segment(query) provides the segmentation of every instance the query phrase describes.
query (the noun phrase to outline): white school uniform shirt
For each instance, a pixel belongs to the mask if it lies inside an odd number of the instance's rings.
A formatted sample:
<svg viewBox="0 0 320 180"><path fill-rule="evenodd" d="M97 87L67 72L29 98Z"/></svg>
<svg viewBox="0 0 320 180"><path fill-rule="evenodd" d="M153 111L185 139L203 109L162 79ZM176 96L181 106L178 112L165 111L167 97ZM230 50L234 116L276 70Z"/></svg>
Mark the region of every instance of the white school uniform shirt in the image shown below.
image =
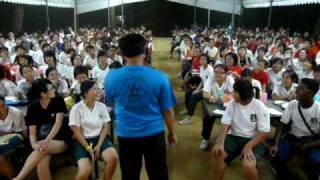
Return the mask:
<svg viewBox="0 0 320 180"><path fill-rule="evenodd" d="M33 57L33 60L40 66L46 65L46 63L44 61L44 56L43 58L44 54L42 51L43 50L37 50Z"/></svg>
<svg viewBox="0 0 320 180"><path fill-rule="evenodd" d="M297 137L310 136L314 135L308 130L308 129L303 120L299 112L298 107L299 102L296 100L294 100L289 103L288 107L285 111L280 121L285 124L289 124L291 120L291 127L289 133ZM318 134L320 133L320 103L315 101L313 105L309 108L305 109L301 107L302 114L304 115L306 121L310 127L313 131L314 132Z"/></svg>
<svg viewBox="0 0 320 180"><path fill-rule="evenodd" d="M63 79L59 79L59 85L57 90L56 88L57 93L61 95L61 94L65 94L68 93L68 89L69 91L68 86L68 85L67 81Z"/></svg>
<svg viewBox="0 0 320 180"><path fill-rule="evenodd" d="M208 64L206 68L205 68L202 66L200 66L200 76L202 80L203 84L204 83L207 81L212 81L212 79L214 76L214 70L212 66Z"/></svg>
<svg viewBox="0 0 320 180"><path fill-rule="evenodd" d="M235 81L234 80L231 76L227 76L226 79L222 85L220 87L218 84L215 80L209 81L207 81L204 85L203 91L209 93L214 96L217 97L223 96L225 92L231 93L232 91L233 93L233 85Z"/></svg>
<svg viewBox="0 0 320 180"><path fill-rule="evenodd" d="M279 83L274 84L272 92L272 94L276 94L278 96L289 96L290 94L294 94L296 90L297 84L293 83L290 89L288 90L284 87L282 83L281 82Z"/></svg>
<svg viewBox="0 0 320 180"><path fill-rule="evenodd" d="M6 79L2 79L0 82L0 95L5 96L3 97L8 96L16 96L18 91L18 90L15 84L11 81Z"/></svg>
<svg viewBox="0 0 320 180"><path fill-rule="evenodd" d="M302 74L303 70L303 62L302 62L297 58L295 58L292 60L293 64L293 69L298 76Z"/></svg>
<svg viewBox="0 0 320 180"><path fill-rule="evenodd" d="M211 59L215 58L219 52L218 48L214 47L212 48L208 46L208 47L205 48L203 52L208 55Z"/></svg>
<svg viewBox="0 0 320 180"><path fill-rule="evenodd" d="M80 128L81 132L84 136L86 138L90 138L99 136L101 132L103 125L104 124L110 122L110 117L107 110L106 105L100 102L95 101L95 102L94 106L92 110L87 107L87 106L82 99L81 101L72 107L70 114L69 122L69 126L76 126Z"/></svg>
<svg viewBox="0 0 320 180"><path fill-rule="evenodd" d="M270 132L270 116L267 108L262 101L256 99L252 99L252 100L249 104L244 106L232 100L227 104L226 110L223 115L221 123L226 125L230 125L231 127L228 133L232 135L237 136L248 138L252 138L259 132L263 132L267 133Z"/></svg>
<svg viewBox="0 0 320 180"><path fill-rule="evenodd" d="M74 80L70 88L71 89L72 89L75 94L80 94L81 93L80 84L77 80Z"/></svg>
<svg viewBox="0 0 320 180"><path fill-rule="evenodd" d="M17 108L13 107L8 107L8 114L5 120L0 119L0 132L3 133L8 133L21 132L25 130L26 130L26 126L23 115Z"/></svg>
<svg viewBox="0 0 320 180"><path fill-rule="evenodd" d="M307 73L304 71L302 71L299 75L298 73L299 80L301 80L305 78L313 79L314 77L313 71L312 71L308 73Z"/></svg>
<svg viewBox="0 0 320 180"><path fill-rule="evenodd" d="M106 76L110 70L109 71L109 67L105 67L107 68L104 70L100 69L100 68L98 65L94 67L92 71L92 75L94 79L95 78L99 88L103 89L104 85L104 81Z"/></svg>
<svg viewBox="0 0 320 180"><path fill-rule="evenodd" d="M88 54L84 60L84 64L83 62L84 65L88 65L92 67L92 68L96 66L98 63L97 64L97 60L96 56L93 60Z"/></svg>
<svg viewBox="0 0 320 180"><path fill-rule="evenodd" d="M316 59L315 60L317 65L319 65L320 63L320 51L319 51L316 56Z"/></svg>
<svg viewBox="0 0 320 180"><path fill-rule="evenodd" d="M273 87L275 84L280 82L281 84L282 79L282 75L285 70L283 69L282 69L277 73L276 73L271 69L273 68L269 68L267 71L269 78L271 86Z"/></svg>
<svg viewBox="0 0 320 180"><path fill-rule="evenodd" d="M262 86L260 82L261 81L255 80L257 79L252 79L251 82L252 86L258 88L260 92L260 98L262 94L263 93L262 90Z"/></svg>

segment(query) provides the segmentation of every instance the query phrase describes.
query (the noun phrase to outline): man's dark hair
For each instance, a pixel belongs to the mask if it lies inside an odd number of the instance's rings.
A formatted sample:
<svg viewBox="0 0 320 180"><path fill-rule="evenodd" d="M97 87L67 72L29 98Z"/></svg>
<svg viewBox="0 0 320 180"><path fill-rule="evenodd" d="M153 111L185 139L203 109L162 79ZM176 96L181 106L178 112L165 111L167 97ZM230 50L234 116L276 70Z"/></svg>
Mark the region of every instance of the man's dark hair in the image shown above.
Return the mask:
<svg viewBox="0 0 320 180"><path fill-rule="evenodd" d="M55 55L54 52L49 50L49 51L44 52L44 57L43 55L44 59L48 57L52 57L54 59L55 65L57 62L57 60Z"/></svg>
<svg viewBox="0 0 320 180"><path fill-rule="evenodd" d="M89 49L95 49L94 46L90 45L86 46L85 50L86 49L87 52Z"/></svg>
<svg viewBox="0 0 320 180"><path fill-rule="evenodd" d="M48 92L48 88L47 85L52 84L49 80L45 79L37 79L32 82L32 85L30 90L27 95L29 101L32 102L36 100L39 100L41 97L41 93L44 92Z"/></svg>
<svg viewBox="0 0 320 180"><path fill-rule="evenodd" d="M255 97L258 98L259 98L259 93L260 93L258 88L252 86L251 82L248 80L241 79L236 81L233 86L234 91L238 92L242 100L250 100Z"/></svg>
<svg viewBox="0 0 320 180"><path fill-rule="evenodd" d="M146 43L146 42L145 38L142 36L143 35L131 33L133 34L129 34L119 40L119 44L120 50L123 56L128 57L134 57L145 53Z"/></svg>
<svg viewBox="0 0 320 180"><path fill-rule="evenodd" d="M74 78L78 77L76 76L82 74L86 74L88 77L88 70L86 66L80 65L82 66L76 66L74 69Z"/></svg>
<svg viewBox="0 0 320 180"><path fill-rule="evenodd" d="M98 54L97 58L98 56L98 58L103 56L107 56L107 53L104 51L99 51Z"/></svg>
<svg viewBox="0 0 320 180"><path fill-rule="evenodd" d="M320 63L318 66L317 64L314 68L314 72L320 72Z"/></svg>
<svg viewBox="0 0 320 180"><path fill-rule="evenodd" d="M308 78L303 78L305 79L302 79L300 83L302 83L304 86L315 94L317 94L317 93L319 89L319 84L316 80Z"/></svg>

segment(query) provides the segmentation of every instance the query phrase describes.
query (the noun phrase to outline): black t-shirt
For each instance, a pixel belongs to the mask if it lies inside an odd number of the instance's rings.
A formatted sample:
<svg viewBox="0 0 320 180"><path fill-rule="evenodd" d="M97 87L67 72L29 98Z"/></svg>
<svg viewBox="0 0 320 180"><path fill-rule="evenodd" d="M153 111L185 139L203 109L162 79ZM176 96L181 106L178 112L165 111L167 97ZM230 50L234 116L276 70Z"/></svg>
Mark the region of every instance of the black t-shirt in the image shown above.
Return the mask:
<svg viewBox="0 0 320 180"><path fill-rule="evenodd" d="M68 112L66 105L63 98L59 96L58 96L54 98L53 98L48 105L47 109L43 109L39 101L36 101L29 105L27 112L26 119L25 117L27 126L31 126L33 125L37 126L37 131L38 133L40 127L45 124L54 124L56 119L56 114L58 113L62 113L67 114ZM62 135L63 128L65 128L66 127L62 126L58 134L56 139L60 139ZM62 123L65 124L66 122Z"/></svg>

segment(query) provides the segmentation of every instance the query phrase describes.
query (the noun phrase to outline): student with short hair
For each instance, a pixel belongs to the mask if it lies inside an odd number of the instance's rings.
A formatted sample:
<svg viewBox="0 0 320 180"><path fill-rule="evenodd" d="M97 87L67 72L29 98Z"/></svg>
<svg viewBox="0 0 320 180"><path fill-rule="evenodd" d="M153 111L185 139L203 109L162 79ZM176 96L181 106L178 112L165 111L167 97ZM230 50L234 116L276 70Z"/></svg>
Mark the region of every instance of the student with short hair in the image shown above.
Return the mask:
<svg viewBox="0 0 320 180"><path fill-rule="evenodd" d="M32 87L28 95L28 98L31 103L28 107L26 118L26 123L29 130L29 134L30 144L33 150L25 162L24 166L14 180L20 180L26 178L36 166L39 179L51 179L51 175L49 167L50 159L52 155L64 152L67 148L67 143L71 138L70 130L67 124L67 120L63 117L67 112L66 105L62 97L55 96L54 89L50 81L46 79L39 79L32 82Z"/></svg>
<svg viewBox="0 0 320 180"><path fill-rule="evenodd" d="M99 51L98 54L98 58L97 56L98 61L98 65L93 68L92 71L92 75L94 79L96 79L98 85L100 89L103 89L104 87L104 82L105 78L109 71L110 70L109 67L107 56L106 52L102 51Z"/></svg>
<svg viewBox="0 0 320 180"><path fill-rule="evenodd" d="M258 61L258 63L256 67L253 71L253 78L257 80L261 83L263 93L264 92L266 92L266 90L269 84L269 80L268 73L264 70L267 68L268 64L268 62L266 61Z"/></svg>
<svg viewBox="0 0 320 180"><path fill-rule="evenodd" d="M87 55L84 60L83 64L92 68L96 66L97 64L97 59L95 47L91 45L88 45L86 48L86 53Z"/></svg>
<svg viewBox="0 0 320 180"><path fill-rule="evenodd" d="M288 101L293 100L295 97L295 93L297 85L296 83L298 82L298 78L296 74L293 70L286 70L282 75L282 82L274 84L272 92L272 99L273 101L277 100L281 100Z"/></svg>
<svg viewBox="0 0 320 180"><path fill-rule="evenodd" d="M81 91L80 87L81 83L88 79L88 70L86 66L81 65L74 68L74 77L76 81L74 81L70 88L70 95L72 95L74 102L78 103L81 99Z"/></svg>
<svg viewBox="0 0 320 180"><path fill-rule="evenodd" d="M233 86L234 94L234 100L228 103L225 113L223 114L221 122L222 126L217 144L213 148L212 153L214 168L214 175L216 180L223 180L225 163L230 163L235 158L240 155L244 174L247 179L258 179L257 162L263 155L265 151L265 148L263 144L267 137L270 130L270 116L267 107L259 100L255 99L254 93L254 88L249 80L237 80Z"/></svg>
<svg viewBox="0 0 320 180"><path fill-rule="evenodd" d="M69 125L74 132L75 140L73 143L73 153L78 165L78 172L75 179L79 180L83 179L87 179L92 171L91 162L92 161L100 159L103 159L105 163L104 174L104 179L111 180L115 171L117 163L117 151L113 148L108 136L108 124L110 120L109 114L105 104L101 103L96 100L98 95L98 87L95 81L89 80L85 80L81 85L81 94L83 98L80 102L73 106L71 110L70 115Z"/></svg>
<svg viewBox="0 0 320 180"><path fill-rule="evenodd" d="M303 70L299 75L298 73L299 79L300 80L306 78L311 78L312 80L313 76L314 78L313 71L316 66L316 62L315 61L310 59L306 59L303 64Z"/></svg>
<svg viewBox="0 0 320 180"><path fill-rule="evenodd" d="M271 91L276 83L281 83L282 79L282 75L285 70L283 67L283 60L281 58L275 57L270 60L270 64L271 68L268 68L267 71L269 79L269 88Z"/></svg>
<svg viewBox="0 0 320 180"><path fill-rule="evenodd" d="M19 80L17 86L18 93L22 95L25 99L31 87L32 83L34 79L34 72L32 67L30 66L22 66L19 70L24 79Z"/></svg>
<svg viewBox="0 0 320 180"><path fill-rule="evenodd" d="M54 68L53 67L49 67L46 71L46 75L47 79L51 81L52 85L55 90L55 91L58 96L66 97L68 95L69 91L68 85L66 81L66 80L60 78L59 75L58 71Z"/></svg>
<svg viewBox="0 0 320 180"><path fill-rule="evenodd" d="M106 96L109 102L115 102L116 123L117 123L116 129L118 137L120 163L122 178L124 180L139 180L143 159L144 159L149 179L168 180L168 173L166 155L165 135L164 130L164 123L168 128L168 137L169 145L177 141L174 128L175 124L173 106L177 103L168 78L160 71L147 67L143 66L146 41L143 36L136 34L128 34L119 40L120 51L127 62L127 66L117 69L111 71L106 78L104 87Z"/></svg>
<svg viewBox="0 0 320 180"><path fill-rule="evenodd" d="M314 97L319 89L319 83L315 80L306 78L301 80L296 90L296 100L291 101L281 118L281 124L277 128L274 143L271 149L271 155L274 156L273 165L275 168L280 179L295 179L289 172L286 162L294 156L297 155L305 159L307 173L310 179L316 179L319 177L320 151L320 141L319 137L320 133L320 106L319 102L314 101ZM285 126L288 128L288 132L283 135Z"/></svg>
<svg viewBox="0 0 320 180"><path fill-rule="evenodd" d="M6 158L5 159L5 155L19 146L23 144L23 140L26 134L26 127L23 115L19 110L13 107L8 107L5 103L5 97L0 95L0 137L5 137L6 135L7 142L2 141L0 145L0 173L8 178L13 178L14 174L14 169L15 169L10 161Z"/></svg>

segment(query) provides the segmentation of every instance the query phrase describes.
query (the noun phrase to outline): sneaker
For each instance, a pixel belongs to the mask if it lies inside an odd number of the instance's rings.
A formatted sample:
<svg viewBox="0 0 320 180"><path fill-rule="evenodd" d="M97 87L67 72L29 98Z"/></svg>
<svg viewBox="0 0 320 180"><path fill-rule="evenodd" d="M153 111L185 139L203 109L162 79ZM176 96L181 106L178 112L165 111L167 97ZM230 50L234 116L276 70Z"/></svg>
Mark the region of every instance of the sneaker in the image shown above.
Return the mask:
<svg viewBox="0 0 320 180"><path fill-rule="evenodd" d="M203 150L207 150L209 147L209 141L207 140L202 140L201 144L200 145L200 149Z"/></svg>
<svg viewBox="0 0 320 180"><path fill-rule="evenodd" d="M185 109L180 112L178 113L181 115L183 115L188 113L187 109Z"/></svg>
<svg viewBox="0 0 320 180"><path fill-rule="evenodd" d="M185 117L185 118L177 123L180 125L187 125L192 123L192 119L188 117Z"/></svg>

